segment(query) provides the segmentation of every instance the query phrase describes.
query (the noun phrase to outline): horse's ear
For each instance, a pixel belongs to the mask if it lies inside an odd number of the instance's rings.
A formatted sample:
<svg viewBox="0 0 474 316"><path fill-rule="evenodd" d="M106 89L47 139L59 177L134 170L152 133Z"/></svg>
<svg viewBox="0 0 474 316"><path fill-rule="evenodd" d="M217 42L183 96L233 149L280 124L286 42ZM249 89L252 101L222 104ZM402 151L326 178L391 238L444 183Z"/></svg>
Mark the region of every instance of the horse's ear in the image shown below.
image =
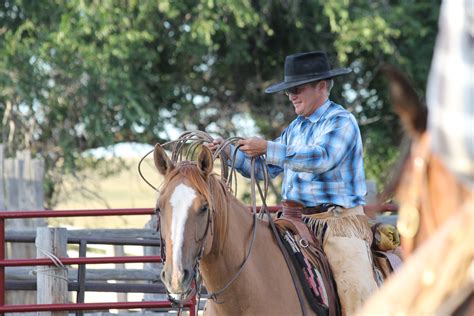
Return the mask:
<svg viewBox="0 0 474 316"><path fill-rule="evenodd" d="M383 73L389 80L390 93L395 112L397 113L400 118L405 129L409 132L412 137L418 137L426 130L427 122L427 107L421 100L407 78L396 68L390 65L384 65L381 69Z"/></svg>
<svg viewBox="0 0 474 316"><path fill-rule="evenodd" d="M213 166L213 160L211 151L205 146L201 146L201 151L199 154L197 164L198 162L198 166L204 173L204 174L208 175L212 172Z"/></svg>
<svg viewBox="0 0 474 316"><path fill-rule="evenodd" d="M154 150L154 160L155 166L159 172L160 174L165 175L169 173L170 171L174 169L174 165L172 161L169 158L160 144L156 144Z"/></svg>

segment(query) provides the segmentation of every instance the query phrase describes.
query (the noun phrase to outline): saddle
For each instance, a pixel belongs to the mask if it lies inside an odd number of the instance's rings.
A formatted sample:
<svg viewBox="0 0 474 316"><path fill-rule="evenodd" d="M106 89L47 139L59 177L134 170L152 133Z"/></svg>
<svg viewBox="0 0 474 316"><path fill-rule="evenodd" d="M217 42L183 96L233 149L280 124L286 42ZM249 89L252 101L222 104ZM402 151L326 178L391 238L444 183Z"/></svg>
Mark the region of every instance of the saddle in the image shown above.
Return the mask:
<svg viewBox="0 0 474 316"><path fill-rule="evenodd" d="M380 280L377 280L380 285L395 271L400 268L402 264L402 260L400 252L399 253L400 239L399 232L395 226L388 224L376 223L371 228L373 235L373 242L371 246L375 268L379 270L381 274Z"/></svg>
<svg viewBox="0 0 474 316"><path fill-rule="evenodd" d="M337 294L336 285L326 256L319 241L313 235L303 221L301 216L304 205L295 201L282 201L283 211L282 217L278 218L274 221L279 231L281 239L296 271L306 297L312 309L318 315L336 316L341 314L341 309Z"/></svg>

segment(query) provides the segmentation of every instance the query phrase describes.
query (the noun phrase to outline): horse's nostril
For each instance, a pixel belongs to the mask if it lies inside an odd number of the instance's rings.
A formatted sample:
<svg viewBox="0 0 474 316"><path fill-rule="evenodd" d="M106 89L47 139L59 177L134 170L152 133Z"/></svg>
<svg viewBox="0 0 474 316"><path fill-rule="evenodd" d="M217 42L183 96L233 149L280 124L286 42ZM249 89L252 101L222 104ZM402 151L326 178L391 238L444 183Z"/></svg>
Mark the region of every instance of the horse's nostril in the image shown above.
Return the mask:
<svg viewBox="0 0 474 316"><path fill-rule="evenodd" d="M166 280L165 279L165 271L164 268L161 272L160 276L162 281Z"/></svg>
<svg viewBox="0 0 474 316"><path fill-rule="evenodd" d="M183 280L188 280L189 276L190 278L190 273L188 269L184 269L183 274Z"/></svg>

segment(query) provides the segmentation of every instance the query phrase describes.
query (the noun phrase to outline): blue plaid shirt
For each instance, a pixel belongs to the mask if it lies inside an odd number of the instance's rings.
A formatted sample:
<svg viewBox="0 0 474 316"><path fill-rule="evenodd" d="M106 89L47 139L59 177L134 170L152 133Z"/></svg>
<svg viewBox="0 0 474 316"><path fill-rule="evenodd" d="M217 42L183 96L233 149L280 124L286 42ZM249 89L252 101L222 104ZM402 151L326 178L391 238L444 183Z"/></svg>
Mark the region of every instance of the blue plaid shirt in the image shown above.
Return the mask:
<svg viewBox="0 0 474 316"><path fill-rule="evenodd" d="M268 142L266 157L270 175L272 178L283 172L284 176L282 186L282 198L302 202L308 207L326 203L332 203L348 208L365 204L366 187L363 160L363 148L359 128L353 115L341 106L328 100L308 118L297 116L276 140ZM236 168L243 176L250 177L250 157L238 150L235 163ZM257 163L256 175L259 179L263 178L261 165Z"/></svg>

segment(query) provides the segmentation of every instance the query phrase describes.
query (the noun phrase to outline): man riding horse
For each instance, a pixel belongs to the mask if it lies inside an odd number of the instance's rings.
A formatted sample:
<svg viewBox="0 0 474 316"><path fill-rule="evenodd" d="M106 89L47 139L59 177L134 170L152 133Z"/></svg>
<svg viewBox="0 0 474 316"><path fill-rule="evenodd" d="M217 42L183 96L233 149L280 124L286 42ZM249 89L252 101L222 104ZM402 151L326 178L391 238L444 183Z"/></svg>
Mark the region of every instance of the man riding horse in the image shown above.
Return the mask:
<svg viewBox="0 0 474 316"><path fill-rule="evenodd" d="M264 92L269 93L284 91L293 105L297 116L276 140L268 141L258 137L252 137L239 141L235 164L236 169L245 176L249 177L251 173L251 158L265 154L269 173L273 177L283 172L282 198L283 216L294 216L296 210L303 214L314 235L320 242L328 259L336 283L343 314L351 314L358 309L377 287L373 272L371 252L370 248L372 237L364 211L366 188L364 171L362 142L358 125L353 115L341 106L329 99L334 77L348 74L351 70L347 68L331 69L325 52L315 51L286 56L284 70L285 76L283 82L268 87ZM222 143L222 138L207 146L212 150ZM229 156L233 158L235 147L230 147ZM262 177L263 168L257 168L257 174Z"/></svg>

